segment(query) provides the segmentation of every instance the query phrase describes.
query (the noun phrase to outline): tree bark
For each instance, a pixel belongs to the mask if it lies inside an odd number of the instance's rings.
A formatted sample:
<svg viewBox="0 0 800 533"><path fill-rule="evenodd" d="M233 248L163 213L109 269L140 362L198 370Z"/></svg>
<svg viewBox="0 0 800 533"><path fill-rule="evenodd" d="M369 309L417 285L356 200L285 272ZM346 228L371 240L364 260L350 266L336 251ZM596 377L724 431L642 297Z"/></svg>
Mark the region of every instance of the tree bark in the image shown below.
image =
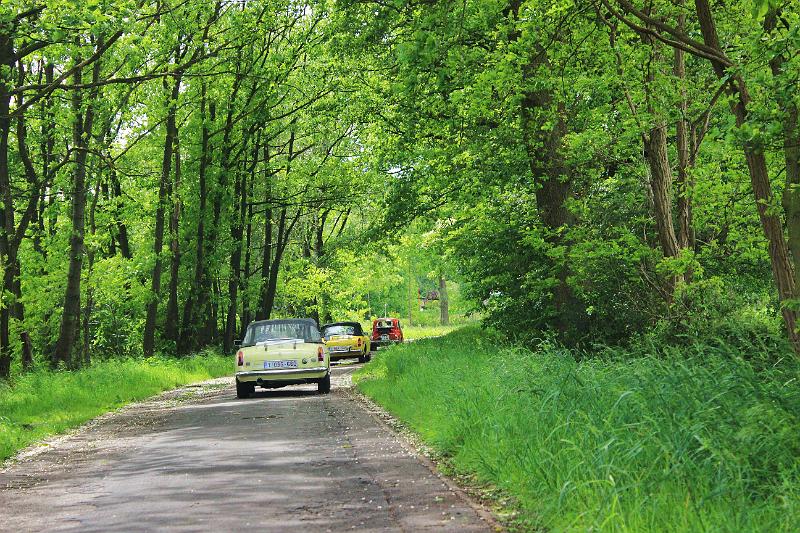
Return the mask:
<svg viewBox="0 0 800 533"><path fill-rule="evenodd" d="M693 186L689 174L692 159L690 155L688 108L688 103L686 89L684 84L686 79L685 60L685 54L682 49L674 48L674 67L673 72L680 84L679 117L676 123L676 141L678 161L676 187L677 197L678 245L680 249L694 249L694 235L692 221L692 203L691 194ZM685 14L679 14L678 19L678 27L682 32L685 27ZM690 281L692 272L687 272L685 277L686 281Z"/></svg>
<svg viewBox="0 0 800 533"><path fill-rule="evenodd" d="M210 138L209 121L213 122L215 117L214 109L211 105L210 118L206 112L207 108L206 84L202 82L201 89L201 152L199 164L199 181L198 196L199 204L194 276L189 295L184 305L181 333L179 341L179 352L186 353L194 347L204 344L204 339L197 338L201 330L196 323L196 317L204 315L207 302L207 277L205 265L205 220L207 208L207 171L210 164L210 153L209 142Z"/></svg>
<svg viewBox="0 0 800 533"><path fill-rule="evenodd" d="M230 273L228 290L229 294L229 304L226 319L225 333L223 340L223 349L225 353L232 351L237 322L238 298L241 282L242 240L248 201L247 195L248 191L248 175L252 169L252 167L245 172L237 172L235 177L234 194L235 207L230 232L233 248L230 258ZM256 141L253 150L253 165L254 169L260 147Z"/></svg>
<svg viewBox="0 0 800 533"><path fill-rule="evenodd" d="M440 270L439 277L439 291L440 313L440 321L442 326L448 326L450 321L449 316L449 302L446 279Z"/></svg>
<svg viewBox="0 0 800 533"><path fill-rule="evenodd" d="M0 296L0 378L5 379L9 377L12 358L9 333L12 305L8 300L6 295L12 293L13 285L13 272L15 261L11 249L11 241L14 231L14 209L9 172L8 159L9 137L11 125L11 120L9 115L11 96L7 89L12 85L11 70L14 64L14 51L10 36L0 34L0 69L2 69L0 81L0 202L0 258L3 271L3 284Z"/></svg>
<svg viewBox="0 0 800 533"><path fill-rule="evenodd" d="M112 212L116 226L116 231L115 236L120 250L120 254L126 259L132 259L132 254L128 236L127 226L123 220L120 211L120 207L123 203L123 199L121 185L115 170L113 168L109 175L111 190L114 200Z"/></svg>
<svg viewBox="0 0 800 533"><path fill-rule="evenodd" d="M152 274L150 300L147 306L147 311L143 337L143 351L145 356L151 356L154 350L157 315L161 289L162 260L161 256L163 247L167 191L170 187L170 177L175 139L177 135L176 116L176 103L179 95L180 77L177 77L170 92L166 77L163 82L166 95L169 100L167 108L166 131L163 152L157 209L156 210L153 251L155 256L155 261Z"/></svg>
<svg viewBox="0 0 800 533"><path fill-rule="evenodd" d="M165 338L177 344L179 335L179 312L178 293L181 256L180 251L180 230L181 202L180 198L181 170L180 139L176 130L174 141L174 178L171 197L173 203L169 226L170 234L170 277L168 302L166 311L165 332Z"/></svg>
<svg viewBox="0 0 800 533"><path fill-rule="evenodd" d="M572 193L572 171L567 165L562 153L562 143L567 132L566 111L562 103L556 103L550 91L546 89L527 89L524 94L521 104L522 129L532 177L539 186L535 192L539 217L547 233L544 238L553 246L570 246L563 232L576 221L565 205ZM557 283L552 292L555 315L555 325L562 338L569 340L582 336L587 326L584 304L577 298L568 282L570 271L568 264L554 262L552 266ZM534 84L536 74L543 69L547 71L550 67L545 50L532 51L534 58L523 70L523 78L526 84ZM546 118L552 125L547 128L541 127Z"/></svg>
<svg viewBox="0 0 800 533"><path fill-rule="evenodd" d="M81 276L84 248L85 213L87 193L86 188L86 162L88 154L88 146L94 118L93 101L96 96L96 90L91 91L84 115L82 111L83 103L83 91L78 89L73 92L72 105L74 115L73 134L73 143L76 152L74 169L72 179L72 210L71 214L72 232L70 237L69 266L59 336L51 360L52 367L63 363L68 367L74 367L73 352L80 322ZM93 66L93 84L99 81L100 63L99 59ZM82 84L82 69L76 69L74 76L74 85Z"/></svg>
<svg viewBox="0 0 800 533"><path fill-rule="evenodd" d="M781 311L789 339L795 351L800 354L800 335L797 330L798 311L792 306L783 305L787 301L792 302L798 298L794 266L789 253L780 216L768 208L774 204L774 199L769 178L765 154L759 146L751 144L744 144L744 151L759 216L764 233L768 241L768 249L773 274L781 304ZM718 60L711 60L712 67L718 78L728 84L728 91L733 97L730 105L738 128L743 126L748 118L750 98L745 82L739 74L733 74L729 80L726 66ZM708 0L695 0L695 6L701 31L705 45L715 50L723 58L724 52L720 45L715 23ZM797 233L800 228L789 225L790 240L799 239Z"/></svg>

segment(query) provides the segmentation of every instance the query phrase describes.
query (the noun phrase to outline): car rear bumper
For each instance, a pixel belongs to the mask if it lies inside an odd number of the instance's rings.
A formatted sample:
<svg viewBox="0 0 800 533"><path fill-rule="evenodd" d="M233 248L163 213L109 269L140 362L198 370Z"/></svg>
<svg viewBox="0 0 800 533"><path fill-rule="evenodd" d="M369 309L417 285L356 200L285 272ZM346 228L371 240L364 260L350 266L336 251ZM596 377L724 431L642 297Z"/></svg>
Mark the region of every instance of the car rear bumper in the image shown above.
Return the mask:
<svg viewBox="0 0 800 533"><path fill-rule="evenodd" d="M371 346L375 348L383 347L395 344L398 344L402 342L401 340L372 340L371 342Z"/></svg>
<svg viewBox="0 0 800 533"><path fill-rule="evenodd" d="M351 350L344 352L329 352L329 356L331 360L335 360L345 358L360 357L366 354L361 350Z"/></svg>
<svg viewBox="0 0 800 533"><path fill-rule="evenodd" d="M325 366L320 367L291 369L257 370L236 372L235 376L238 381L243 382L276 381L292 381L310 379L323 379L330 369Z"/></svg>

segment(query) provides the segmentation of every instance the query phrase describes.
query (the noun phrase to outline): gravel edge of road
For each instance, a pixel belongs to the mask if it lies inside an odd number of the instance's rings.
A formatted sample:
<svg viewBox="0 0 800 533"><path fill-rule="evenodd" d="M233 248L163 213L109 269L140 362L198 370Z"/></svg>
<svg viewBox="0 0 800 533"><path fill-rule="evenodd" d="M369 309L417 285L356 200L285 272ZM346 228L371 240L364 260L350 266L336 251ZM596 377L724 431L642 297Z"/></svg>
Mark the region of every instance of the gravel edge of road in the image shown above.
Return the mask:
<svg viewBox="0 0 800 533"><path fill-rule="evenodd" d="M157 393L141 400L129 402L105 412L78 425L31 443L0 462L0 473L20 463L34 459L39 455L55 448L66 445L73 439L80 436L104 423L108 423L126 415L133 411L147 409L168 403L175 404L196 399L195 392L218 386L225 381L226 377L219 377L183 385Z"/></svg>
<svg viewBox="0 0 800 533"><path fill-rule="evenodd" d="M509 532L508 528L482 501L489 501L479 491L476 487L464 486L442 472L438 463L431 453L426 452L427 448L419 439L416 434L398 419L381 406L359 391L356 385L340 389L383 427L392 433L400 444L454 493L474 510L481 520L485 522L496 532Z"/></svg>

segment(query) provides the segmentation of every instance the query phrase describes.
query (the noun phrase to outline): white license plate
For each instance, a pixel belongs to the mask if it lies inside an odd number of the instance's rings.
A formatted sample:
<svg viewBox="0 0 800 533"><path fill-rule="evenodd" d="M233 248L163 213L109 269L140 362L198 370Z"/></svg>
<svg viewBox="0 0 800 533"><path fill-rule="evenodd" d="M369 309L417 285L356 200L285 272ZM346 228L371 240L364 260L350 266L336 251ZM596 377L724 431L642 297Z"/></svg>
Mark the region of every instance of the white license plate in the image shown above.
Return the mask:
<svg viewBox="0 0 800 533"><path fill-rule="evenodd" d="M330 347L330 352L345 352L349 351L349 347L345 346L334 346Z"/></svg>
<svg viewBox="0 0 800 533"><path fill-rule="evenodd" d="M381 335L381 340L389 340L389 335L387 334L383 334L385 335Z"/></svg>
<svg viewBox="0 0 800 533"><path fill-rule="evenodd" d="M269 369L292 368L297 368L297 361L293 360L280 360L276 361L264 361L264 369Z"/></svg>

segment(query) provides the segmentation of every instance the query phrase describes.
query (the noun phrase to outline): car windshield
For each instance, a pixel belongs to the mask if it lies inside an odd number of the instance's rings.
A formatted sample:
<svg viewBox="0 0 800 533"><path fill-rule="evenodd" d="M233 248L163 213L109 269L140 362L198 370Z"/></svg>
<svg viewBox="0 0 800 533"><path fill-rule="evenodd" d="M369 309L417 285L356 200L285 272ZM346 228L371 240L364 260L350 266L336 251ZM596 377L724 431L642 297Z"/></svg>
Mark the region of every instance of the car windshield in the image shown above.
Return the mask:
<svg viewBox="0 0 800 533"><path fill-rule="evenodd" d="M376 326L378 328L392 328L393 324L391 320L379 321L381 320L377 321Z"/></svg>
<svg viewBox="0 0 800 533"><path fill-rule="evenodd" d="M254 345L265 341L285 339L299 339L305 342L314 343L321 342L321 337L318 328L308 321L299 320L295 321L264 322L251 324L248 328L242 345Z"/></svg>
<svg viewBox="0 0 800 533"><path fill-rule="evenodd" d="M333 326L328 326L323 329L323 336L330 337L336 335L356 335L360 334L356 332L356 327L352 325L331 325Z"/></svg>

